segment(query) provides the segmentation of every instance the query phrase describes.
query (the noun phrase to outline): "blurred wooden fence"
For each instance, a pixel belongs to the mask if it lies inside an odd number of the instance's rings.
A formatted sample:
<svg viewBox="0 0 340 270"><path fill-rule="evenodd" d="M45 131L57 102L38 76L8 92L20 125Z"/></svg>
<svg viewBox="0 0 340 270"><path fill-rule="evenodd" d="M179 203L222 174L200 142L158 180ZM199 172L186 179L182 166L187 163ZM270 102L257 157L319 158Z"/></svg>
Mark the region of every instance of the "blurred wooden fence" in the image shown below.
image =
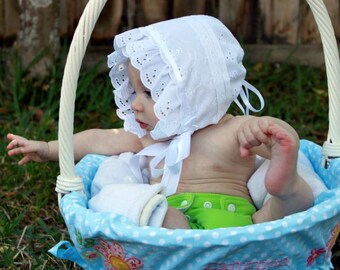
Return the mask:
<svg viewBox="0 0 340 270"><path fill-rule="evenodd" d="M274 45L283 45L283 48L299 45L321 44L318 31L312 14L306 0L109 0L104 9L94 30L92 39L95 43L110 40L119 32L135 27L149 24L158 21L191 14L208 14L219 18L237 37L244 44L255 44L259 50L269 44ZM18 0L0 0L0 41L9 47L15 40L19 27L19 9ZM88 0L55 0L60 4L60 35L72 36L78 21ZM333 24L337 39L340 40L340 0L324 0L327 7ZM34 0L21 0L25 2Z"/></svg>

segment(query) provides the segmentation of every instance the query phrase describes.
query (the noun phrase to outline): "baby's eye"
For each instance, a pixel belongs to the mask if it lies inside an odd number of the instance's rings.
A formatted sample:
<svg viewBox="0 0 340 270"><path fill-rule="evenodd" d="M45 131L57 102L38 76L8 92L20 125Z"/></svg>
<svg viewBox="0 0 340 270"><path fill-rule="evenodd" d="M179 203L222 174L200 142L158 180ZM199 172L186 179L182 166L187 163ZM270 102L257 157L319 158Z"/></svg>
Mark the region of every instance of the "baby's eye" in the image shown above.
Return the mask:
<svg viewBox="0 0 340 270"><path fill-rule="evenodd" d="M145 95L150 98L152 97L151 94L151 92L149 91L144 91Z"/></svg>

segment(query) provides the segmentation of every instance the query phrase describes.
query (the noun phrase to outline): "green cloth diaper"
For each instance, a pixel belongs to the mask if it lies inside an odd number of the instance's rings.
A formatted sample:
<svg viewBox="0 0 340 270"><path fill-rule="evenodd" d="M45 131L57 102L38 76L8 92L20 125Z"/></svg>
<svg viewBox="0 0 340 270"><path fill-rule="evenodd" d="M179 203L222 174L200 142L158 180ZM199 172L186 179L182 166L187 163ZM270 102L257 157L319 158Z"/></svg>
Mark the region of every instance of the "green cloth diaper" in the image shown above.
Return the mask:
<svg viewBox="0 0 340 270"><path fill-rule="evenodd" d="M222 194L208 193L182 193L170 196L167 198L168 204L184 213L188 220L189 224L192 229L211 229L227 227L231 227L244 226L253 224L252 219L252 215L256 212L256 208L246 199L239 197L231 196Z"/></svg>

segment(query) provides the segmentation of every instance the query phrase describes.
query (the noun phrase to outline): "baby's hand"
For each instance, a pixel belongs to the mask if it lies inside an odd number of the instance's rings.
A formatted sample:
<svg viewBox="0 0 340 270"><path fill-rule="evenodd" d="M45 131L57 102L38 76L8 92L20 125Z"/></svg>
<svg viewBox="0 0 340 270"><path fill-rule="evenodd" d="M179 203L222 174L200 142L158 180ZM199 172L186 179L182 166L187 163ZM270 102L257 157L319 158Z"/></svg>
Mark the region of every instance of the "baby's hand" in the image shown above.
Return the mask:
<svg viewBox="0 0 340 270"><path fill-rule="evenodd" d="M243 123L240 127L237 133L237 137L240 147L240 153L242 157L246 157L250 155L250 150L254 147L260 146L262 144L268 145L271 141L271 131L270 133L271 126L275 125L269 118L263 117L252 117Z"/></svg>
<svg viewBox="0 0 340 270"><path fill-rule="evenodd" d="M19 165L23 165L29 162L29 161L44 162L49 160L49 147L48 143L43 141L39 141L27 140L26 138L16 135L12 134L8 134L6 138L10 141L7 146L8 156L12 156L21 154L25 156L18 162Z"/></svg>

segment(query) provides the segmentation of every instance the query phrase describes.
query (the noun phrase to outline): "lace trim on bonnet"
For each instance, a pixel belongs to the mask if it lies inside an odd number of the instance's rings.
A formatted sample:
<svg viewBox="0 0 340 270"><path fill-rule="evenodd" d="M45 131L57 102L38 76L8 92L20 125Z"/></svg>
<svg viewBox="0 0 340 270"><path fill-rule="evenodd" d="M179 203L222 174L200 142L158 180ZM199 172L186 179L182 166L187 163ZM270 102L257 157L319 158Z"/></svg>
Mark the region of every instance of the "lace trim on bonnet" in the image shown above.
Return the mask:
<svg viewBox="0 0 340 270"><path fill-rule="evenodd" d="M256 93L261 101L261 110L264 105L263 99L260 93L244 80L246 71L242 64L243 51L238 42L224 25L215 18L203 15L194 15L171 20L128 31L116 36L114 43L115 52L108 56L108 64L111 69L110 73L111 81L114 87L115 102L118 108L117 115L124 120L124 128L142 138L146 133L136 121L131 106L134 96L134 91L129 83L127 64L129 60L133 66L139 70L142 83L150 90L152 98L155 102L155 114L159 121L155 127L150 133L151 137L156 140L173 139L165 143L169 146L164 148L164 142L159 149L154 147L149 152L146 147L140 155L156 156L153 161L162 159L171 160L172 165L165 162L164 169L156 173L156 166L150 170L156 175L163 174L162 183L175 182L168 194L176 191L181 171L182 162L190 153L190 136L194 131L219 122L233 101L237 103L244 113L248 113L249 109L256 112L249 102L248 89ZM245 110L236 99L240 96L246 108ZM172 176L173 180L164 179L165 175Z"/></svg>

